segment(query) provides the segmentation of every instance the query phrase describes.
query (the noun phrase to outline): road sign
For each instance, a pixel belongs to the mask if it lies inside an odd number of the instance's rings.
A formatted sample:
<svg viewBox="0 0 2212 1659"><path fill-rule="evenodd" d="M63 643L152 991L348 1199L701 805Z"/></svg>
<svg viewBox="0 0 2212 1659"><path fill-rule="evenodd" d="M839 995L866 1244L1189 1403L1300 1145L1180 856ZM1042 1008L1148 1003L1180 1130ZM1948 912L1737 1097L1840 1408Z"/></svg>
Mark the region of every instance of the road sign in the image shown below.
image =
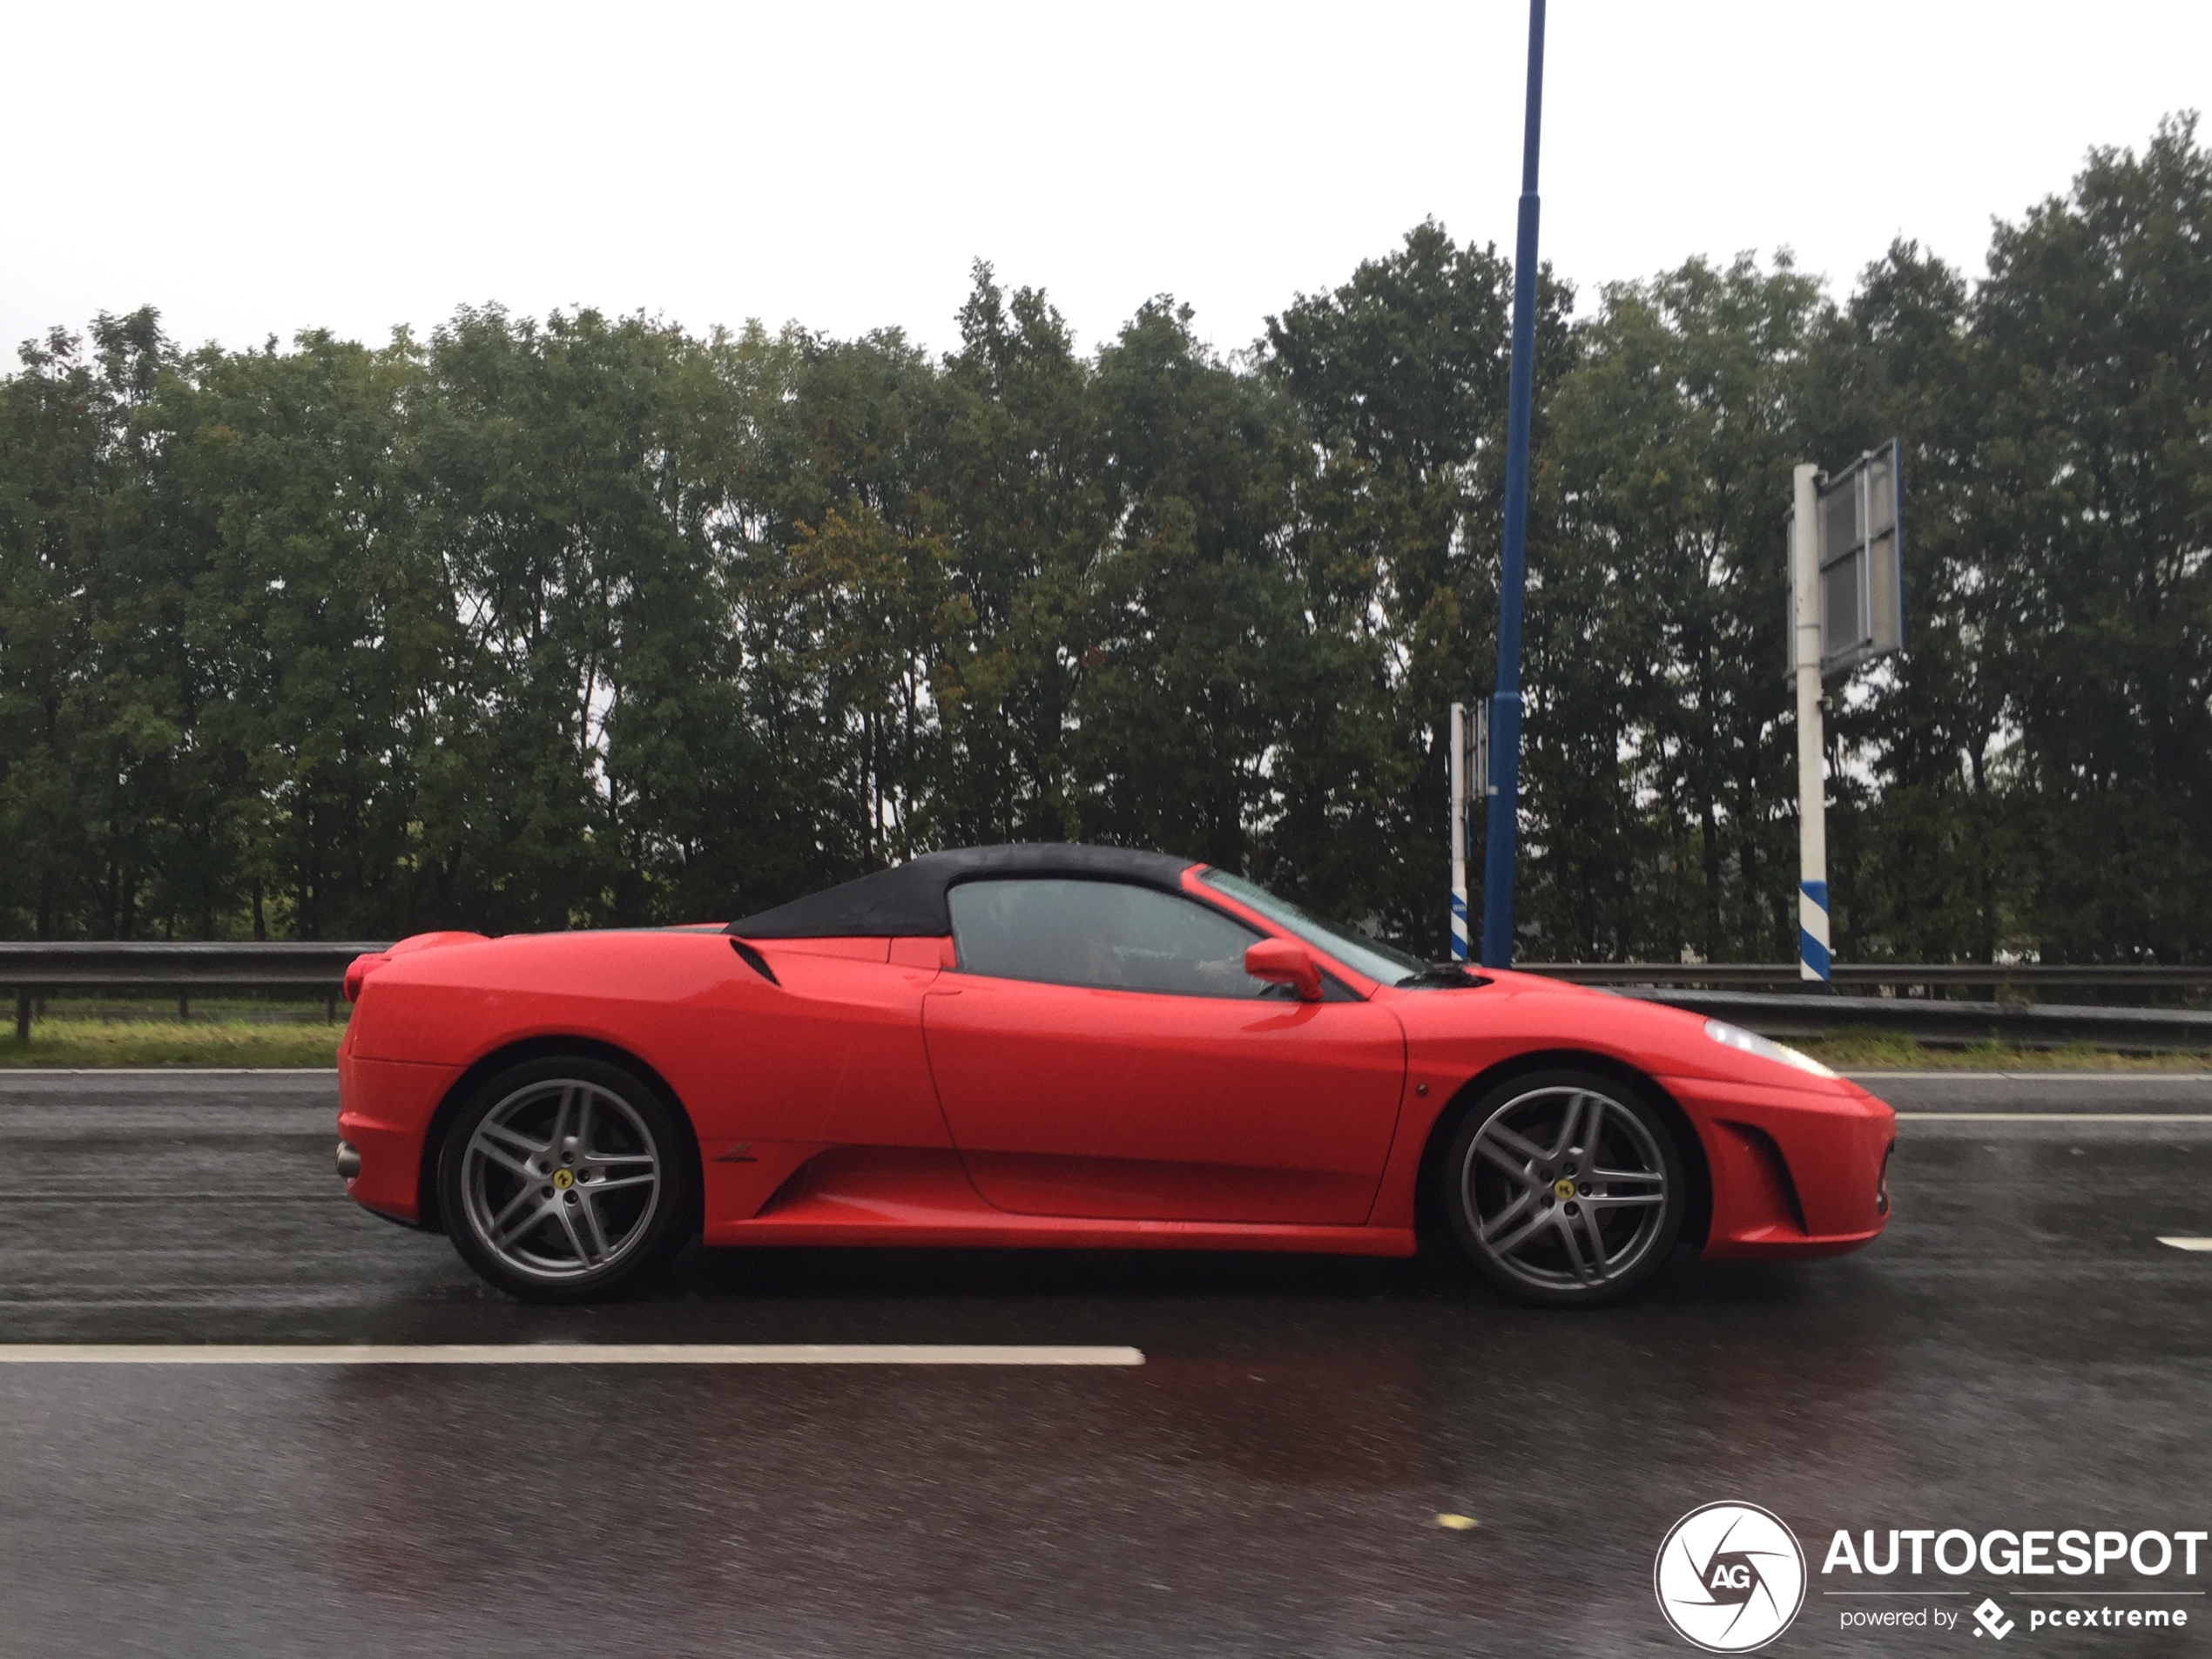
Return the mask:
<svg viewBox="0 0 2212 1659"><path fill-rule="evenodd" d="M1817 600L1819 613L1819 672L1824 678L1902 647L1904 636L1901 564L1901 471L1899 442L1895 440L1863 455L1838 476L1821 478L1817 488ZM1791 561L1791 616L1795 622L1797 565ZM1793 639L1791 664L1797 665Z"/></svg>
<svg viewBox="0 0 2212 1659"><path fill-rule="evenodd" d="M1800 873L1797 899L1801 978L1826 989L1832 967L1825 839L1825 783L1822 683L1824 677L1902 647L1900 445L1894 441L1862 456L1838 476L1828 479L1809 462L1794 469L1789 548L1791 663L1796 686L1799 800Z"/></svg>

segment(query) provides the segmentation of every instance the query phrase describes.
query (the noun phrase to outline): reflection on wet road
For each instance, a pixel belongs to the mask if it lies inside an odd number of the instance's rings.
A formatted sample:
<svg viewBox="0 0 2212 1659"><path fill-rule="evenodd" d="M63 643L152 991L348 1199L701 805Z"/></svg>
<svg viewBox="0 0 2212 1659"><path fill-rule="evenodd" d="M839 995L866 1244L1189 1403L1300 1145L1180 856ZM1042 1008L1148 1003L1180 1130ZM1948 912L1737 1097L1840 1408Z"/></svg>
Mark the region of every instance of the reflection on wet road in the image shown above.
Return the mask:
<svg viewBox="0 0 2212 1659"><path fill-rule="evenodd" d="M2005 1115L1906 1120L1892 1174L1898 1220L1869 1252L1804 1266L1715 1268L1681 1259L1637 1305L1594 1315L1541 1314L1502 1305L1440 1259L1401 1263L1230 1256L797 1251L692 1255L651 1300L608 1310L526 1310L482 1289L445 1245L358 1212L328 1175L333 1086L326 1076L0 1076L0 1339L13 1343L666 1342L1134 1345L1147 1363L1125 1368L0 1366L0 1653L934 1654L1690 1652L1660 1624L1650 1594L1651 1553L1675 1518L1703 1501L1737 1497L1778 1512L1815 1555L1835 1528L2204 1526L2212 1260L2156 1241L2211 1233L2212 1086L2190 1079L2064 1083L1914 1078L1876 1087L1904 1110ZM1932 1635L1844 1635L1817 1590L1778 1652L1913 1651L1951 1644ZM2195 1651L2197 1630L2174 1647L2101 1639L2098 1652Z"/></svg>

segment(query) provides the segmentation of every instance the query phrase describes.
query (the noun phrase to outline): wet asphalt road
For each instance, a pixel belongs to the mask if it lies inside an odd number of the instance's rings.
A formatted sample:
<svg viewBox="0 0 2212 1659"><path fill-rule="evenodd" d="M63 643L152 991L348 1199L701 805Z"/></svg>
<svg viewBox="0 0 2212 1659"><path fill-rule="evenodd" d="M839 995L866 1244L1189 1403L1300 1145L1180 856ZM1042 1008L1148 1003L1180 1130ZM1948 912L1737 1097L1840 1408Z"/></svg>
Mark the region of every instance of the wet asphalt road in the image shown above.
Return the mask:
<svg viewBox="0 0 2212 1659"><path fill-rule="evenodd" d="M1136 1344L1148 1363L1132 1370L0 1366L0 1654L1689 1654L1654 1608L1651 1555L1673 1520L1703 1501L1742 1498L1779 1513L1813 1555L1814 1594L1775 1654L1986 1650L1973 1632L1844 1634L1817 1567L1836 1527L2177 1528L2212 1525L2212 1257L2161 1246L2158 1234L2212 1234L2212 1077L1898 1078L1873 1085L1902 1110L1984 1115L1902 1124L1889 1234L1858 1257L1784 1267L1710 1267L1683 1258L1636 1305L1592 1315L1537 1314L1500 1303L1440 1259L1402 1264L1264 1257L796 1251L694 1254L651 1300L611 1310L531 1311L483 1291L444 1244L358 1212L328 1172L335 1086L327 1075L0 1075L0 1342L892 1341ZM2187 1632L2033 1633L2021 1622L2004 1651L2157 1655L2212 1649L2212 1605L2169 1596L2122 1604L2203 1608ZM1884 1605L1970 1608L1993 1581L1928 1579L1967 1598ZM2198 1580L2107 1578L2105 1590L2212 1583L2212 1555Z"/></svg>

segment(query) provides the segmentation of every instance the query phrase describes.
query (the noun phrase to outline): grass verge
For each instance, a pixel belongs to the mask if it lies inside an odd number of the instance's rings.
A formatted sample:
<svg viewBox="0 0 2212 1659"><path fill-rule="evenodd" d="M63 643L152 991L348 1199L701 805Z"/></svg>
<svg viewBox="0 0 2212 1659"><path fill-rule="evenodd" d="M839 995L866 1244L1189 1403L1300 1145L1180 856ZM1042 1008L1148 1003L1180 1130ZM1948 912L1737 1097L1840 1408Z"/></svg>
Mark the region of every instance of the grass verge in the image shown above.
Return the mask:
<svg viewBox="0 0 2212 1659"><path fill-rule="evenodd" d="M196 1020L190 1023L49 1017L35 1023L28 1044L0 1028L0 1067L72 1069L145 1067L280 1068L333 1066L343 1025ZM2080 1045L2041 1049L1995 1042L1960 1047L1935 1047L1903 1035L1868 1031L1793 1040L1793 1045L1838 1070L1920 1069L2029 1070L2212 1070L2212 1054L2199 1052L2124 1054Z"/></svg>
<svg viewBox="0 0 2212 1659"><path fill-rule="evenodd" d="M251 1068L333 1067L343 1025L251 1023L240 1021L199 1021L170 1023L51 1017L34 1022L27 1043L0 1027L0 1068L87 1069L151 1067Z"/></svg>
<svg viewBox="0 0 2212 1659"><path fill-rule="evenodd" d="M2121 1053L2082 1044L2039 1049L1996 1041L1959 1046L1936 1046L1904 1035L1875 1031L1849 1031L1816 1038L1791 1039L1791 1045L1840 1071L1892 1069L2212 1071L2212 1053L2188 1051Z"/></svg>

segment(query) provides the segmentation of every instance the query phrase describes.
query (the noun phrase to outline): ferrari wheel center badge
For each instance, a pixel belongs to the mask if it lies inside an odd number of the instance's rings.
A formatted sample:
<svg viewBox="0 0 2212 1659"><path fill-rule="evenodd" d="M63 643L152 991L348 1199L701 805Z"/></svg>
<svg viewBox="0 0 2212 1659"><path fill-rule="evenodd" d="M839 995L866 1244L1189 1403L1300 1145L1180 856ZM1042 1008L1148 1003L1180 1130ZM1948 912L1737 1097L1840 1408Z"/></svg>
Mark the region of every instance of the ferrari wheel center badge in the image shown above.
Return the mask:
<svg viewBox="0 0 2212 1659"><path fill-rule="evenodd" d="M551 1177L552 1184L557 1189L565 1190L573 1185L575 1179L573 1173L566 1168L556 1170Z"/></svg>
<svg viewBox="0 0 2212 1659"><path fill-rule="evenodd" d="M1575 1183L1570 1178L1561 1177L1553 1183L1552 1190L1555 1198L1563 1201L1574 1197L1575 1190Z"/></svg>

